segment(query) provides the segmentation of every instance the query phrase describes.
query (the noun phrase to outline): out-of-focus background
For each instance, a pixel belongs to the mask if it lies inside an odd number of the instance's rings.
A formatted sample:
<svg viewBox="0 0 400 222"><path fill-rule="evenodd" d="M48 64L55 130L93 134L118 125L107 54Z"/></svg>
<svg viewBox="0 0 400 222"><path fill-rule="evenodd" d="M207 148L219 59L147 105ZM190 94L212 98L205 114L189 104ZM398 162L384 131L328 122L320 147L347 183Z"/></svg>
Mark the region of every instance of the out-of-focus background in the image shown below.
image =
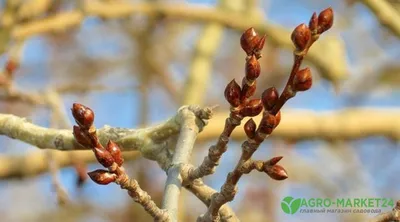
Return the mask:
<svg viewBox="0 0 400 222"><path fill-rule="evenodd" d="M289 74L292 62L291 32L298 24L307 23L313 12L331 6L335 12L334 26L313 46L303 66L311 67L313 74L313 89L300 93L286 104L282 112L282 124L271 138L264 142L254 157L263 160L279 155L284 156L282 163L288 171L289 179L277 182L260 173L251 173L240 181L238 194L231 204L242 221L364 221L376 214L304 214L287 215L281 210L280 203L284 196L334 198L373 197L400 198L399 178L400 100L400 10L400 1L394 0L213 0L120 1L116 0L73 1L63 0L2 0L0 18L0 66L9 68L18 64L18 68L10 75L6 68L1 73L0 112L28 118L34 123L45 127L70 128L73 122L68 109L74 101L87 105L96 112L96 127L106 125L135 128L160 122L174 115L182 104L219 105L217 113L198 140L193 155L193 164L200 163L219 134L230 107L223 97L224 86L234 77L239 83L244 74L244 54L239 45L240 34L248 27L253 26L268 34L261 61L262 73L258 81L258 96L266 87L275 86L281 90ZM100 168L92 156L40 150L25 143L2 136L0 140L0 221L10 222L37 221L83 221L87 222L124 221L151 221L150 217L116 185L100 186L89 180L82 182L86 171ZM131 153L126 164L129 173L160 204L166 176L156 163ZM204 178L216 190L222 185L228 172L233 169L240 154L240 144L245 137L240 126L215 174ZM180 221L194 221L198 215L205 212L205 206L190 193L184 190L181 201ZM391 207L378 209L389 211Z"/></svg>

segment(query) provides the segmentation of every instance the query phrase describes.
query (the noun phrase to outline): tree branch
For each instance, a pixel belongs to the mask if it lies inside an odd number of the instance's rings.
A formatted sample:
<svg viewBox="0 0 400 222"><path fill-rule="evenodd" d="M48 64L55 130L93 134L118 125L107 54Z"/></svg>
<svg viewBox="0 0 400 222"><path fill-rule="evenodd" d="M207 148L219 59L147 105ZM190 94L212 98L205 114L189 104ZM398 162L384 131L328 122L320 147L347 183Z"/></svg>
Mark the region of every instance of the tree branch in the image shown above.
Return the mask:
<svg viewBox="0 0 400 222"><path fill-rule="evenodd" d="M250 19L245 14L226 11L222 12L217 9L198 6L191 6L184 4L143 3L139 4L132 4L125 2L109 2L105 3L97 2L92 2L83 6L83 10L86 15L110 19L125 17L135 14L145 14L148 16L156 16L163 15L167 17L202 22L213 22L218 23L241 32L251 26L263 33L267 34L269 41L274 44L280 47L292 50L292 46L290 38L282 38L282 36L290 36L290 32L282 27L263 22L256 18ZM334 82L347 78L347 72L346 63L343 50L337 50L344 47L340 40L332 38L327 38L314 46L314 49L308 53L308 59L317 66L320 70L330 80ZM72 11L60 13L54 16L24 24L16 25L11 34L12 38L17 39L23 39L33 35L41 34L49 32L64 30L80 25L85 17L81 11ZM332 58L336 60L336 66L331 65ZM329 55L326 54L327 50L329 50Z"/></svg>
<svg viewBox="0 0 400 222"><path fill-rule="evenodd" d="M49 171L48 167L48 163L46 153L42 151L34 151L36 152L29 153L25 155L0 155L0 180L7 179L13 179L29 177L38 175ZM97 161L95 157L91 151L75 151L65 152L53 150L47 150L51 153L53 161L57 162L60 168L73 166L75 162L71 157L71 155L75 156L79 156L79 160L85 163L96 163ZM123 152L124 160L133 160L139 157L141 153L134 151L127 152Z"/></svg>
<svg viewBox="0 0 400 222"><path fill-rule="evenodd" d="M212 110L207 108L203 110L196 106L182 107L179 112L181 117L180 122L181 128L175 151L172 160L171 164L166 171L168 176L165 187L162 205L162 208L166 209L169 214L172 221L173 222L177 221L178 205L180 190L181 189L183 180L181 176L182 166L189 162L198 132L202 130L206 123L205 121L211 118Z"/></svg>
<svg viewBox="0 0 400 222"><path fill-rule="evenodd" d="M400 141L400 109L360 108L349 108L341 110L321 112L317 112L309 110L287 110L282 115L282 119L280 124L271 136L271 138L278 138L296 141L300 141L316 139L325 140L353 140L377 136L383 136L396 141ZM213 119L209 123L203 132L199 134L198 141L209 141L214 139L219 136L223 129L225 120L228 113L221 112L213 114ZM234 131L231 136L232 139L241 140L246 138L245 133L238 131ZM259 121L261 117L253 117L254 121Z"/></svg>

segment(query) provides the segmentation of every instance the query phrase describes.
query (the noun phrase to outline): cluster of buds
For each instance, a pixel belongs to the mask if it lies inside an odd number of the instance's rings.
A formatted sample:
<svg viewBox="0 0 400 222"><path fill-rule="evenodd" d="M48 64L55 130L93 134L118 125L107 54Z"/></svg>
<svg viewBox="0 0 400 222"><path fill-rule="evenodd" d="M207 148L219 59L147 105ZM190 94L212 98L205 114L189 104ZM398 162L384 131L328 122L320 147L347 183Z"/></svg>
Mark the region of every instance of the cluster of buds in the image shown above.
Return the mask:
<svg viewBox="0 0 400 222"><path fill-rule="evenodd" d="M81 145L92 149L98 162L108 170L99 169L88 173L89 177L95 182L102 185L105 185L116 181L118 175L119 167L121 167L124 161L122 157L121 150L117 144L110 140L109 140L105 149L100 143L96 133L96 130L93 124L94 120L94 112L90 108L80 104L74 103L71 109L73 116L77 125L73 126L73 134L77 142Z"/></svg>
<svg viewBox="0 0 400 222"><path fill-rule="evenodd" d="M247 55L245 69L246 74L242 82L242 88L233 80L229 83L225 91L225 97L232 107L240 113L250 117L257 116L264 109L261 120L258 127L251 117L244 125L244 130L248 138L256 144L262 143L266 136L270 135L279 124L281 119L281 114L280 110L287 100L295 96L296 92L305 91L311 88L312 82L311 70L309 68L299 69L303 59L311 46L319 37L319 35L331 28L333 23L333 12L331 8L327 8L318 15L314 13L309 22L309 28L304 24L297 26L292 33L291 38L296 48L295 53L295 59L291 74L281 95L274 86L264 90L260 99L254 99L250 100L249 97L253 96L256 88L256 80L260 74L260 65L258 60L261 56L260 52L265 42L265 36L260 37L253 28L246 30L242 35L240 40L241 46ZM285 170L282 166L275 164L283 157L276 157L266 162L263 166L263 171L267 173L272 179L281 180L288 178Z"/></svg>
<svg viewBox="0 0 400 222"><path fill-rule="evenodd" d="M266 36L261 36L252 28L248 28L242 35L240 41L242 49L247 53L245 69L245 75L242 80L242 87L234 80L233 80L226 86L224 94L226 99L232 108L232 112L238 115L242 118L247 116L251 117L256 116L261 113L262 109L262 103L260 99L250 99L254 94L256 90L256 80L259 76L261 72L261 68L258 59L261 58L261 51L264 45Z"/></svg>
<svg viewBox="0 0 400 222"><path fill-rule="evenodd" d="M292 41L299 52L306 50L310 47L313 42L317 39L319 35L328 30L332 27L333 23L334 16L332 8L328 8L322 11L318 15L314 12L309 22L309 28L305 24L301 24L294 29L291 36Z"/></svg>
<svg viewBox="0 0 400 222"><path fill-rule="evenodd" d="M269 112L274 115L278 113L287 100L295 96L296 92L305 91L311 88L312 84L312 76L311 71L308 67L303 69L299 69L304 58L310 48L315 41L317 41L320 35L331 28L333 24L333 20L334 16L333 11L330 7L320 12L318 16L315 12L310 19L309 26L302 24L296 27L291 34L292 41L296 49L294 52L294 64L288 81L281 95L277 98L271 94L270 104L267 104L263 98L264 107L268 107ZM265 92L266 96L269 92Z"/></svg>

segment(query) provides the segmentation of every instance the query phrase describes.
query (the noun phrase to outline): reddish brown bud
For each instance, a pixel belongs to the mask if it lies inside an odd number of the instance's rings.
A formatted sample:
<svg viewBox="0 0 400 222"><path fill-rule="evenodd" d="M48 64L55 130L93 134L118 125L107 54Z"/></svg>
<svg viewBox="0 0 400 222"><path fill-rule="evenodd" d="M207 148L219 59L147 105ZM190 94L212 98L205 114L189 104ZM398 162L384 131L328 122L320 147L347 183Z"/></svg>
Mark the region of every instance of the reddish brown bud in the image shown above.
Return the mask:
<svg viewBox="0 0 400 222"><path fill-rule="evenodd" d="M276 165L283 157L284 156L276 156L278 157L274 157L267 161L267 164L270 166Z"/></svg>
<svg viewBox="0 0 400 222"><path fill-rule="evenodd" d="M314 12L311 18L310 19L309 24L309 28L311 32L315 32L317 30L318 26L318 17L316 13Z"/></svg>
<svg viewBox="0 0 400 222"><path fill-rule="evenodd" d="M310 69L307 66L307 68L300 70L295 74L293 81L294 90L297 91L305 91L311 88L312 84L312 77Z"/></svg>
<svg viewBox="0 0 400 222"><path fill-rule="evenodd" d="M259 59L260 56L261 58L260 53L264 46L265 45L266 35L263 35L259 40L257 44L254 49L254 51L257 55Z"/></svg>
<svg viewBox="0 0 400 222"><path fill-rule="evenodd" d="M275 128L279 125L279 124L281 120L281 112L279 111L275 116L276 121L274 129Z"/></svg>
<svg viewBox="0 0 400 222"><path fill-rule="evenodd" d="M110 152L109 152L105 149L102 147L94 147L93 150L94 153L98 162L102 165L107 168L111 166L114 162L114 160Z"/></svg>
<svg viewBox="0 0 400 222"><path fill-rule="evenodd" d="M274 106L278 100L279 98L279 94L276 88L274 87L270 87L263 92L261 97L263 105L266 110L271 110Z"/></svg>
<svg viewBox="0 0 400 222"><path fill-rule="evenodd" d="M307 47L309 42L311 38L311 32L309 28L304 24L300 24L300 25L296 27L293 31L291 35L292 42L293 42L297 50L302 51Z"/></svg>
<svg viewBox="0 0 400 222"><path fill-rule="evenodd" d="M256 128L256 124L252 118L251 118L245 123L244 128L244 130L248 138L252 139L253 137L254 139Z"/></svg>
<svg viewBox="0 0 400 222"><path fill-rule="evenodd" d="M260 132L266 134L271 134L276 124L276 117L269 113L265 113L267 114L264 114L261 120L259 127Z"/></svg>
<svg viewBox="0 0 400 222"><path fill-rule="evenodd" d="M82 132L80 127L75 125L73 127L73 134L77 142L81 145L85 147L92 147L92 145L91 141L84 132Z"/></svg>
<svg viewBox="0 0 400 222"><path fill-rule="evenodd" d="M241 89L234 79L226 86L224 93L226 99L230 104L232 107L236 107L240 105L241 91Z"/></svg>
<svg viewBox="0 0 400 222"><path fill-rule="evenodd" d="M254 81L255 79L259 77L261 69L259 62L256 57L257 56L253 55L246 61L245 70L245 75L248 81Z"/></svg>
<svg viewBox="0 0 400 222"><path fill-rule="evenodd" d="M124 160L122 156L121 150L119 146L115 143L113 141L109 140L107 144L106 150L111 154L116 163L120 166L123 164Z"/></svg>
<svg viewBox="0 0 400 222"><path fill-rule="evenodd" d="M255 94L256 88L256 80L255 80L249 85L250 84L246 79L246 77L245 76L242 80L242 89L241 94L242 98L240 99L244 100L245 98L249 98Z"/></svg>
<svg viewBox="0 0 400 222"><path fill-rule="evenodd" d="M5 67L6 75L7 73L8 77L12 77L12 76L15 71L19 66L19 65L16 61L12 60L8 60L6 63Z"/></svg>
<svg viewBox="0 0 400 222"><path fill-rule="evenodd" d="M259 42L260 42L260 38L254 29L255 28L249 28L243 33L241 37L240 42L242 49L247 53L245 54L249 55L253 54L254 50Z"/></svg>
<svg viewBox="0 0 400 222"><path fill-rule="evenodd" d="M94 119L94 113L90 108L78 103L74 103L72 109L71 108L72 114L77 124L87 129L90 128L93 123Z"/></svg>
<svg viewBox="0 0 400 222"><path fill-rule="evenodd" d="M241 111L240 113L244 116L252 117L256 116L261 113L262 109L263 109L263 105L262 104L261 99L252 99L254 100L250 100Z"/></svg>
<svg viewBox="0 0 400 222"><path fill-rule="evenodd" d="M99 169L91 172L88 172L89 177L96 183L102 185L106 185L112 182L115 182L117 177L115 174L111 173L110 172L106 170Z"/></svg>
<svg viewBox="0 0 400 222"><path fill-rule="evenodd" d="M271 166L266 166L264 169L264 170L272 179L277 180L284 180L288 178L287 172L286 171L282 166L278 165L275 165Z"/></svg>
<svg viewBox="0 0 400 222"><path fill-rule="evenodd" d="M328 30L332 27L334 18L334 14L332 8L330 7L320 12L320 13L318 17L318 33L322 33Z"/></svg>

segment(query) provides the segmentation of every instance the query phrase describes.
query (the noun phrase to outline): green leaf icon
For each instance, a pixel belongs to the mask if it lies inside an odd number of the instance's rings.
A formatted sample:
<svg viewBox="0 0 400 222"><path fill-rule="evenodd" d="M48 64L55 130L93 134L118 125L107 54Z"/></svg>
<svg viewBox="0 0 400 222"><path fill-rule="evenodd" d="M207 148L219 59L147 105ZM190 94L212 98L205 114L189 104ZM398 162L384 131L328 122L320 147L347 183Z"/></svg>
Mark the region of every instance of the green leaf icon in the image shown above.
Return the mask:
<svg viewBox="0 0 400 222"><path fill-rule="evenodd" d="M288 214L293 214L297 212L300 207L301 203L301 199L300 198L294 199L293 197L289 196L288 196L284 198L281 203L281 207L284 212Z"/></svg>

